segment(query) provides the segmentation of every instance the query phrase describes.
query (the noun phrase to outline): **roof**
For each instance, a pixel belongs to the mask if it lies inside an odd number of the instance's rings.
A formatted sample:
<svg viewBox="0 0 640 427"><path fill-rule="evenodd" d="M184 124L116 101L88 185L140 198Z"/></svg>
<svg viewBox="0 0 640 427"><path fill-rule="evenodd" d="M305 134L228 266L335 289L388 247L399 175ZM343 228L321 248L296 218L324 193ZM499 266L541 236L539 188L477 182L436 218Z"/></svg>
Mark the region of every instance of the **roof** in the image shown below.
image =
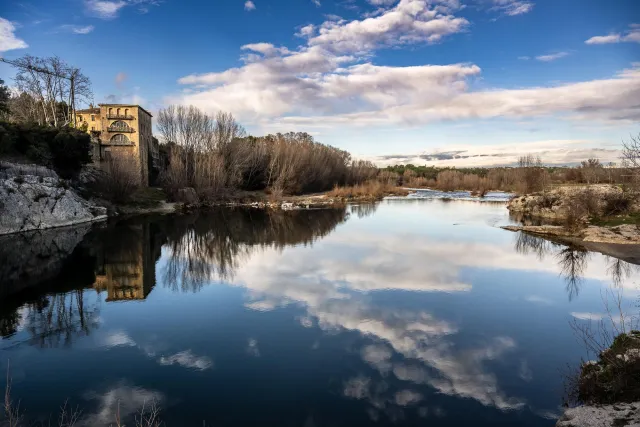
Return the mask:
<svg viewBox="0 0 640 427"><path fill-rule="evenodd" d="M139 105L133 104L98 104L99 106L112 107L136 107L143 111L150 116L153 117L152 114Z"/></svg>
<svg viewBox="0 0 640 427"><path fill-rule="evenodd" d="M76 110L76 113L100 113L100 108L87 108L89 109Z"/></svg>

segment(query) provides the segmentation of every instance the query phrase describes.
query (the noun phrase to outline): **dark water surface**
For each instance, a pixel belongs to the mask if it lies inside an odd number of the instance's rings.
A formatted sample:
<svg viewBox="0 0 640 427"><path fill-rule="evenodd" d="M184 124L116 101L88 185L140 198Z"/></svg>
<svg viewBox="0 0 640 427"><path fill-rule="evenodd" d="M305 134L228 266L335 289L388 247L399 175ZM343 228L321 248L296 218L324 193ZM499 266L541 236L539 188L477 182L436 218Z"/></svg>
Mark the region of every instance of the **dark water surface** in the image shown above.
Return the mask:
<svg viewBox="0 0 640 427"><path fill-rule="evenodd" d="M635 306L640 278L637 267L616 260L496 228L511 222L504 204L431 199L424 196L386 201L377 206L351 206L346 209L268 213L256 210L220 210L199 214L130 220L104 227L84 227L0 238L0 387L4 388L8 360L14 396L29 421L55 419L64 400L83 409L81 425L113 425L116 407L128 426L142 406L156 400L167 426L384 426L388 425L453 426L552 426L561 411L564 371L585 356L585 349L573 333L570 323L605 317L603 297L612 288L622 293L624 304Z"/></svg>

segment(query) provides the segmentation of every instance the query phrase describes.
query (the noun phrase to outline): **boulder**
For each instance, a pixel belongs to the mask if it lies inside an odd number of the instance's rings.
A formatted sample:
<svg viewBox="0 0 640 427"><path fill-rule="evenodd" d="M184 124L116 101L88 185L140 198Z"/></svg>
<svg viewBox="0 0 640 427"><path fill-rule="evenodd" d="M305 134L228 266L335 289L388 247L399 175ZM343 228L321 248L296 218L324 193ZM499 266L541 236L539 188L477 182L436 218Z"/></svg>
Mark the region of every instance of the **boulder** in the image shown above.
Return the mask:
<svg viewBox="0 0 640 427"><path fill-rule="evenodd" d="M0 175L0 234L4 234L72 225L86 222L106 219L106 209L93 205L80 197L62 180L54 172L47 168L3 163Z"/></svg>

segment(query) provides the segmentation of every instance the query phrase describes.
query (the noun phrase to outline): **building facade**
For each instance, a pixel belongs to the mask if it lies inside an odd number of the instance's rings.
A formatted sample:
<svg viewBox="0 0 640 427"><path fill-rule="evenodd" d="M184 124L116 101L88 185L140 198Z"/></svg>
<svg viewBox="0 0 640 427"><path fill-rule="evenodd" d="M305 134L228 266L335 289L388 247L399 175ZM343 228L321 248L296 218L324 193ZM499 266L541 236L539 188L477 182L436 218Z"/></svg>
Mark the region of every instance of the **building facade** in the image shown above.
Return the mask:
<svg viewBox="0 0 640 427"><path fill-rule="evenodd" d="M140 175L140 184L147 187L149 183L149 158L150 150L153 150L152 115L139 105L119 104L101 104L97 107L76 111L77 127L86 126L87 132L91 135L93 146L92 154L94 163L99 166L110 157L116 160L130 155L135 161Z"/></svg>

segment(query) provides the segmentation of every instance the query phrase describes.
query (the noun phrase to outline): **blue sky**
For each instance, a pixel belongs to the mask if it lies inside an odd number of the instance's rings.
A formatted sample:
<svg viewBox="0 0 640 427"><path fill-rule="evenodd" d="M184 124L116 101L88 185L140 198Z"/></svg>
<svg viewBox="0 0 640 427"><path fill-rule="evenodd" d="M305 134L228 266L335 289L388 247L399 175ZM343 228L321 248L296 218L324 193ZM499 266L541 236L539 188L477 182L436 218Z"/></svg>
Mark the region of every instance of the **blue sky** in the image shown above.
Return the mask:
<svg viewBox="0 0 640 427"><path fill-rule="evenodd" d="M640 130L640 2L636 0L232 0L221 1L133 0L7 0L0 9L0 54L9 59L28 54L39 56L57 55L79 68L92 79L96 102L137 102L154 112L170 103L193 104L212 113L220 109L234 113L251 134L293 130L311 132L319 140L385 164L401 161L447 165L510 163L522 152L539 153L548 163L569 163L594 155L615 162L619 141ZM431 153L463 152L462 158L432 160ZM0 63L0 76L10 84L15 71Z"/></svg>

